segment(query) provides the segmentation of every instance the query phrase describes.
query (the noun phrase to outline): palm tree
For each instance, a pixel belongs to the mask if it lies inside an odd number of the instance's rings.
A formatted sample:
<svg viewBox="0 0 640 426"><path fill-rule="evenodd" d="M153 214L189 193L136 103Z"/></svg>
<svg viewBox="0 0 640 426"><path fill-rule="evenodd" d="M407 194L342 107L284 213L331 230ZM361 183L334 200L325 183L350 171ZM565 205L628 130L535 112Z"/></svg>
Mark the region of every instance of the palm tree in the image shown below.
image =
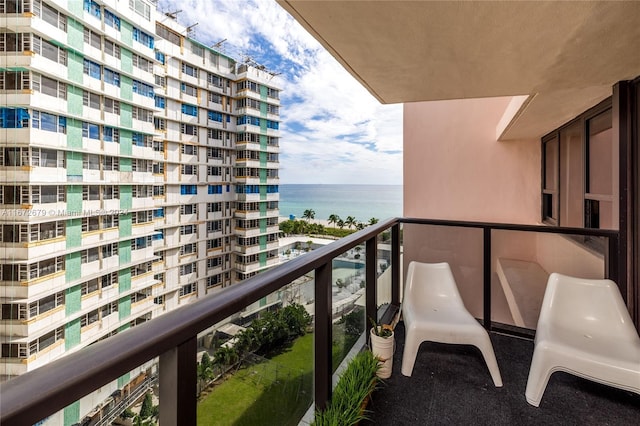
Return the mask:
<svg viewBox="0 0 640 426"><path fill-rule="evenodd" d="M341 229L343 229L345 225L345 221L341 220L343 219L338 219L337 224L337 226Z"/></svg>
<svg viewBox="0 0 640 426"><path fill-rule="evenodd" d="M362 222L358 222L356 225L356 229L361 230L365 228L365 224Z"/></svg>
<svg viewBox="0 0 640 426"><path fill-rule="evenodd" d="M369 225L374 225L379 222L379 219L378 219L374 217L373 217L369 219Z"/></svg>
<svg viewBox="0 0 640 426"><path fill-rule="evenodd" d="M309 221L315 218L315 211L312 209L306 209L303 213L302 217L306 219Z"/></svg>
<svg viewBox="0 0 640 426"><path fill-rule="evenodd" d="M352 226L356 225L357 222L354 216L348 216L345 220L345 224L350 230Z"/></svg>
<svg viewBox="0 0 640 426"><path fill-rule="evenodd" d="M340 218L339 216L335 214L331 214L328 219L328 224L332 224L336 225Z"/></svg>

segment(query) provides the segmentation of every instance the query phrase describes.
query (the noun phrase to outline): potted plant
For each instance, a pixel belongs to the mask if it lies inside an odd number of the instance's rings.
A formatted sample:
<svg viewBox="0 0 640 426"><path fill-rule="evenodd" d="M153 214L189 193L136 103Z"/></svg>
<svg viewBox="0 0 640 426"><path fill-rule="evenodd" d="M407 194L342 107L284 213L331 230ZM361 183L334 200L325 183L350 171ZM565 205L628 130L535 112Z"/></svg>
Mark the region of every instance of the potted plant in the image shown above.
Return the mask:
<svg viewBox="0 0 640 426"><path fill-rule="evenodd" d="M375 389L379 380L376 374L381 365L378 360L368 349L358 353L349 363L344 371L340 376L339 380L334 389L331 400L325 409L315 411L313 426L333 426L338 425L342 426L355 425L366 418L366 405L371 394Z"/></svg>
<svg viewBox="0 0 640 426"><path fill-rule="evenodd" d="M373 318L369 318L372 325L370 332L371 351L379 360L381 364L380 368L377 373L378 377L383 378L389 378L392 372L393 356L395 349L394 331L390 325L386 324L380 325Z"/></svg>

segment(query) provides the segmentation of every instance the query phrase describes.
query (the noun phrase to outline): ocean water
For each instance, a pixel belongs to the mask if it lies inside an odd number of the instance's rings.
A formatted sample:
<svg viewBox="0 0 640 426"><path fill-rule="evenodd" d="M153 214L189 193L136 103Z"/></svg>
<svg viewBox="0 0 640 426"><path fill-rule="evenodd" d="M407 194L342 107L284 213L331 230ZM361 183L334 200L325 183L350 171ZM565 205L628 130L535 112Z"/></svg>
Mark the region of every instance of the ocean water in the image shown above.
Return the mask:
<svg viewBox="0 0 640 426"><path fill-rule="evenodd" d="M322 184L283 184L279 186L280 203L279 201L280 216L287 217L294 215L300 220L305 210L310 209L315 210L315 219L327 220L331 214L335 214L344 220L348 216L353 216L358 222L368 222L370 218L384 219L402 215L402 185L348 185L338 184L334 185Z"/></svg>

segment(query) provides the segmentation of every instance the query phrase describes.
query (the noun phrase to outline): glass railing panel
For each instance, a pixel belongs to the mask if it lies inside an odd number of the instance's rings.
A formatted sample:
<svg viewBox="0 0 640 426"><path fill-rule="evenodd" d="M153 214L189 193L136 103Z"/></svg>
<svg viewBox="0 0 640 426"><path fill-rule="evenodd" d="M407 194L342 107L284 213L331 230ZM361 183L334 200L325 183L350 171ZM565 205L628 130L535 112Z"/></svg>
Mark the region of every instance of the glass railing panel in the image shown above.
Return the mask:
<svg viewBox="0 0 640 426"><path fill-rule="evenodd" d="M158 421L159 411L159 396L158 359L156 358L135 369L89 394L59 411L36 423L36 425L53 426L69 424L77 425L108 426L115 424L135 424L138 418L148 424Z"/></svg>
<svg viewBox="0 0 640 426"><path fill-rule="evenodd" d="M332 347L332 370L335 371L364 333L365 327L365 316L366 254L364 245L359 245L335 258L332 263Z"/></svg>
<svg viewBox="0 0 640 426"><path fill-rule="evenodd" d="M406 271L406 266L412 261L431 263L447 262L450 266L459 291L467 310L476 318L480 319L484 318L483 309L483 230L478 228L456 227L433 225L403 224L403 271Z"/></svg>
<svg viewBox="0 0 640 426"><path fill-rule="evenodd" d="M314 310L313 274L303 277L255 302L231 317L198 335L197 363L198 386L197 425L297 425L313 402L313 333L311 321Z"/></svg>
<svg viewBox="0 0 640 426"><path fill-rule="evenodd" d="M589 237L537 232L494 230L492 234L492 277L491 281L492 293L492 321L528 329L535 329L549 274L555 272L586 278L605 278L605 261L604 250L608 239L601 237Z"/></svg>

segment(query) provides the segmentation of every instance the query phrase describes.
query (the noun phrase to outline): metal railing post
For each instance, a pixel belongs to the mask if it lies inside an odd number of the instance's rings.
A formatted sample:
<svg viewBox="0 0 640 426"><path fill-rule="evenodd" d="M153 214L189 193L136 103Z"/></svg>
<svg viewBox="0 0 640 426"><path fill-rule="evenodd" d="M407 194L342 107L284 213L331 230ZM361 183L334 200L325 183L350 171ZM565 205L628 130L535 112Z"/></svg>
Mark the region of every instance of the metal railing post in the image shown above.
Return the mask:
<svg viewBox="0 0 640 426"><path fill-rule="evenodd" d="M391 296L391 303L396 306L400 306L401 288L401 272L403 267L400 263L400 254L401 250L400 243L400 224L396 224L391 227L391 261L392 273L391 277L392 281Z"/></svg>
<svg viewBox="0 0 640 426"><path fill-rule="evenodd" d="M487 331L491 331L491 259L492 255L491 248L491 233L492 231L490 227L484 227L483 230L483 317L484 315L483 322L484 326Z"/></svg>
<svg viewBox="0 0 640 426"><path fill-rule="evenodd" d="M193 336L186 342L160 355L159 360L159 382L160 404L160 423L164 426L197 426L197 398L196 394L197 378L197 337Z"/></svg>
<svg viewBox="0 0 640 426"><path fill-rule="evenodd" d="M331 397L332 383L332 311L331 288L332 266L332 259L315 269L315 318L314 349L314 392L315 404L317 409L325 409Z"/></svg>
<svg viewBox="0 0 640 426"><path fill-rule="evenodd" d="M377 236L374 236L366 241L366 280L365 295L366 305L365 310L366 314L365 323L365 330L369 330L369 317L377 321L378 321L377 314ZM368 342L369 338L368 333L365 333Z"/></svg>

